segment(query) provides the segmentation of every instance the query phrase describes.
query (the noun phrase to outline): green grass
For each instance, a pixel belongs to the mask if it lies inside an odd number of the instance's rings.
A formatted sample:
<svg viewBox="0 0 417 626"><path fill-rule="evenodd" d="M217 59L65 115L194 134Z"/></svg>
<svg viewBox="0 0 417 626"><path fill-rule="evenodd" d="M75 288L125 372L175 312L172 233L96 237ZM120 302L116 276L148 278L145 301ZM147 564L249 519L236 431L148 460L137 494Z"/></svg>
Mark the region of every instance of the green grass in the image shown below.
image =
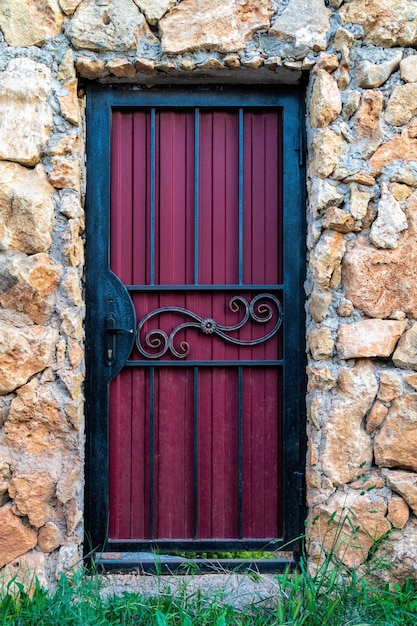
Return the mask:
<svg viewBox="0 0 417 626"><path fill-rule="evenodd" d="M36 585L31 595L27 594L21 585L15 583L9 587L15 591L9 594L4 587L0 602L0 625L63 626L138 625L155 626L266 626L271 625L316 626L415 626L417 622L417 591L415 581L408 581L402 586L372 585L363 578L358 580L355 572L351 573L331 566L327 561L315 575L310 574L302 561L299 570L291 573L287 572L276 577L276 593L266 601L252 603L239 608L233 605L234 598L228 598L219 591L206 589L203 593L185 582L178 587L178 591L174 594L161 577L159 591L152 597L146 597L137 593L128 593L118 596L101 593L103 585L99 575L88 576L78 573L70 579L65 577L61 578L55 591L48 593Z"/></svg>

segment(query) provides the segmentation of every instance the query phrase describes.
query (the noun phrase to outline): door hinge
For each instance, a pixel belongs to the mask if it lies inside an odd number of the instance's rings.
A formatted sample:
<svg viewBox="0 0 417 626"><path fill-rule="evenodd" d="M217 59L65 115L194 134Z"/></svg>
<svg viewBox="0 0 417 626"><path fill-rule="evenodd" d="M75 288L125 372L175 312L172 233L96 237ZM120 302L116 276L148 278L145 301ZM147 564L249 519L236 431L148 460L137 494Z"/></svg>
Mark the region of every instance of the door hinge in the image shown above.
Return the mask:
<svg viewBox="0 0 417 626"><path fill-rule="evenodd" d="M295 149L298 153L298 158L299 166L301 167L305 164L306 148L305 134L301 131L296 138L296 145Z"/></svg>

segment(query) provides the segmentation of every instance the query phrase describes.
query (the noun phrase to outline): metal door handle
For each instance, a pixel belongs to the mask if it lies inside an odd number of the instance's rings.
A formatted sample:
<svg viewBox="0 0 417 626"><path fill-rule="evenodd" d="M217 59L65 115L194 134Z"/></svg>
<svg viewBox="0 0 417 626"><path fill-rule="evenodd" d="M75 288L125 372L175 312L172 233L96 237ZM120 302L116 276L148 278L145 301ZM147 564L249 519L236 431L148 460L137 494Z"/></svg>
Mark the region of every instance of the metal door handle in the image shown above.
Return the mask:
<svg viewBox="0 0 417 626"><path fill-rule="evenodd" d="M116 334L121 332L131 334L135 333L133 329L119 328L117 326L117 319L115 313L109 313L106 318L106 330L107 334L106 351L106 364L110 367L114 364L116 357Z"/></svg>

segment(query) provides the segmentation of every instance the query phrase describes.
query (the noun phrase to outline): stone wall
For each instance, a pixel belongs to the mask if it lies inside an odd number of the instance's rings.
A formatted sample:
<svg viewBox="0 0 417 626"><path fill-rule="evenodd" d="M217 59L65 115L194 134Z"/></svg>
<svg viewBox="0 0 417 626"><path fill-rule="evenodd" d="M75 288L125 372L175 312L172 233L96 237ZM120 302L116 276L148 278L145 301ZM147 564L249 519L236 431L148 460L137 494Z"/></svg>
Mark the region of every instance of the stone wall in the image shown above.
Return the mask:
<svg viewBox="0 0 417 626"><path fill-rule="evenodd" d="M307 76L308 182L308 267L307 272L308 420L307 499L309 510L308 540L313 559L321 557L322 548L336 547L340 559L350 567L364 563L374 539L382 538L379 553L395 564L392 572L383 569L380 576L416 576L417 516L417 247L417 4L412 0L169 0L4 0L0 7L0 566L6 577L34 571L46 587L81 558L83 493L83 241L84 141L82 80L146 84L189 83L294 83Z"/></svg>

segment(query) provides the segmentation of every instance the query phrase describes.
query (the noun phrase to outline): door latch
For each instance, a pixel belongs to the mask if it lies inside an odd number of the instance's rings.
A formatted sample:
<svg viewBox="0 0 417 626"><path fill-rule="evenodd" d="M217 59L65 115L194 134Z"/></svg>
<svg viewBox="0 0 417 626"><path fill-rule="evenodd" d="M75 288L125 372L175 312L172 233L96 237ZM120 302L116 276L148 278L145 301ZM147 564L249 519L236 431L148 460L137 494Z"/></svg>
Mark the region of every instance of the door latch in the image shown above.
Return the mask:
<svg viewBox="0 0 417 626"><path fill-rule="evenodd" d="M134 331L133 329L119 328L117 326L117 319L115 313L109 313L106 318L106 330L107 334L106 349L106 358L105 358L107 366L111 367L114 363L116 358L117 338L117 333L127 333L133 335Z"/></svg>

